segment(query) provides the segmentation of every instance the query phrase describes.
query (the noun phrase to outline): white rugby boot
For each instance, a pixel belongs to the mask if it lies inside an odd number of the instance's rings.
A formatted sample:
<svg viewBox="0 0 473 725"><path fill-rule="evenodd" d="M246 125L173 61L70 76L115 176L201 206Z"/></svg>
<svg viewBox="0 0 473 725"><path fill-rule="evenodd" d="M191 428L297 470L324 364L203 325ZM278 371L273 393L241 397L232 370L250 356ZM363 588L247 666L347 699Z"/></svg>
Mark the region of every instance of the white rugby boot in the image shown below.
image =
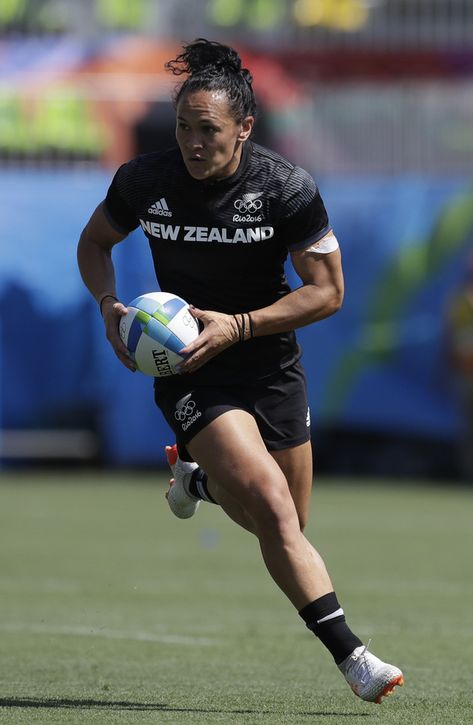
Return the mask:
<svg viewBox="0 0 473 725"><path fill-rule="evenodd" d="M364 700L380 704L383 697L391 695L396 685L401 687L404 683L403 673L397 667L383 662L368 650L369 642L367 646L359 646L338 666L354 693Z"/></svg>
<svg viewBox="0 0 473 725"><path fill-rule="evenodd" d="M166 494L168 504L173 514L177 517L183 519L189 518L193 516L197 510L200 504L200 500L188 492L188 488L192 474L199 464L193 462L189 462L183 461L179 458L176 444L165 447L166 456L173 475L169 483L169 489Z"/></svg>

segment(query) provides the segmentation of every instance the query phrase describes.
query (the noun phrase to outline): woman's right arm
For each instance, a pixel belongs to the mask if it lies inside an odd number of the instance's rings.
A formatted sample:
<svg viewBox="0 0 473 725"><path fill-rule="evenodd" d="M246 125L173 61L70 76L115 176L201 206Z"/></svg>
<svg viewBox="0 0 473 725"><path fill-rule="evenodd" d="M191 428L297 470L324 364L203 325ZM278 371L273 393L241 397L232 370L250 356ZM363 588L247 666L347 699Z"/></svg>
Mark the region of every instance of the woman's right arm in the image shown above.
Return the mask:
<svg viewBox="0 0 473 725"><path fill-rule="evenodd" d="M79 242L77 252L78 264L82 279L100 307L105 325L107 338L121 362L131 371L135 371L136 367L120 337L118 329L120 318L127 313L127 308L118 301L116 294L114 266L112 260L112 248L127 236L115 230L109 222L105 214L101 203L96 209L82 232Z"/></svg>

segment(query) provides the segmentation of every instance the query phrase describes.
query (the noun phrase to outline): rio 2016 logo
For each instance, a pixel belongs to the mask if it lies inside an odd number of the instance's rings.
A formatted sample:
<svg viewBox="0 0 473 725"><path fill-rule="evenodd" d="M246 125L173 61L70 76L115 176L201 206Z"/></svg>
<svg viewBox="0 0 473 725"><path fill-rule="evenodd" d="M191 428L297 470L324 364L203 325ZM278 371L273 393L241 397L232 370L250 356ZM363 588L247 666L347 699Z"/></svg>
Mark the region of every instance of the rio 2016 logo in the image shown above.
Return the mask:
<svg viewBox="0 0 473 725"><path fill-rule="evenodd" d="M258 197L262 196L263 192L258 192L254 193L249 193L243 194L242 198L234 201L234 208L241 213L233 215L233 222L260 222L263 218L263 214L257 214L262 208L262 200Z"/></svg>
<svg viewBox="0 0 473 725"><path fill-rule="evenodd" d="M187 430L202 414L200 410L195 410L196 404L194 400L190 399L184 400L177 402L177 408L174 414L175 419L181 423L182 430Z"/></svg>
<svg viewBox="0 0 473 725"><path fill-rule="evenodd" d="M188 416L192 415L195 408L196 403L192 400L188 400L179 408L175 412L175 419L181 422L185 420Z"/></svg>

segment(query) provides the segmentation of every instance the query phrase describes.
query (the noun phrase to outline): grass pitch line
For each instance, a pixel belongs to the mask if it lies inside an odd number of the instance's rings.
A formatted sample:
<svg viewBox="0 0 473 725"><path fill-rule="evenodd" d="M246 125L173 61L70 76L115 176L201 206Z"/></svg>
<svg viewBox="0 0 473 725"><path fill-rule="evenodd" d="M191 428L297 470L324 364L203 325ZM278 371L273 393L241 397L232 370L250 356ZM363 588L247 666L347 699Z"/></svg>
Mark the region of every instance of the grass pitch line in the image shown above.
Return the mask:
<svg viewBox="0 0 473 725"><path fill-rule="evenodd" d="M96 629L85 626L51 625L39 623L17 623L13 624L0 624L0 631L8 633L15 633L26 632L34 634L43 634L65 636L77 636L94 637L110 639L139 641L188 646L214 646L219 644L219 640L205 637L198 637L168 634L161 634L139 631L130 631L105 628Z"/></svg>

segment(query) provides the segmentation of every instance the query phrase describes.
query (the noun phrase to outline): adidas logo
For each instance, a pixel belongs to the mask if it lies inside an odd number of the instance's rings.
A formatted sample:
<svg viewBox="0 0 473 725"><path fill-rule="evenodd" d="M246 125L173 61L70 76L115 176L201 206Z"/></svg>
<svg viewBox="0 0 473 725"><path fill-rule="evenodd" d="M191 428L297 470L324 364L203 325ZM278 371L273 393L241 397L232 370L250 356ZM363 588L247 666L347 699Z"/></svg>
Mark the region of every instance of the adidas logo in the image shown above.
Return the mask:
<svg viewBox="0 0 473 725"><path fill-rule="evenodd" d="M163 197L151 205L148 209L148 213L159 215L163 216L172 217L172 212L170 211L166 201L164 197Z"/></svg>

